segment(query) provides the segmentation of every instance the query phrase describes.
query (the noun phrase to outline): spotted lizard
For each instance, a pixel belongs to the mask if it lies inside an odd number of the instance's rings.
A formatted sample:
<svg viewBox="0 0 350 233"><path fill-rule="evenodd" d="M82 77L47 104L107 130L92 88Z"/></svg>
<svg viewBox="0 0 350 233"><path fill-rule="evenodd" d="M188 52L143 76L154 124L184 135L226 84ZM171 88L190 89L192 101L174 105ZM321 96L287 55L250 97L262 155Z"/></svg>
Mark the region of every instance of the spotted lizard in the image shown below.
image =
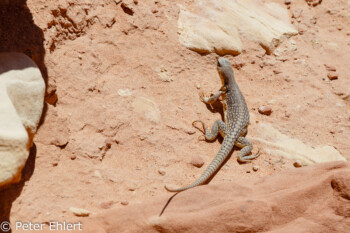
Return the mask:
<svg viewBox="0 0 350 233"><path fill-rule="evenodd" d="M190 185L176 189L171 189L165 186L165 189L171 192L180 192L206 183L211 176L217 171L230 153L234 146L235 145L241 149L238 155L238 161L243 163L251 161L259 156L259 152L254 155L249 155L253 148L252 143L245 138L249 121L249 112L244 98L234 77L234 73L229 60L223 57L219 57L217 64L217 69L222 82L222 87L215 94L210 97L206 97L202 94L200 95L201 101L207 104L212 104L219 99L220 95L223 97L224 117L224 121L220 120L216 120L210 131L201 120L197 120L192 123L193 127L197 121L202 124L205 139L209 141L215 140L219 133L224 138L220 149L216 156L209 165L200 177Z"/></svg>

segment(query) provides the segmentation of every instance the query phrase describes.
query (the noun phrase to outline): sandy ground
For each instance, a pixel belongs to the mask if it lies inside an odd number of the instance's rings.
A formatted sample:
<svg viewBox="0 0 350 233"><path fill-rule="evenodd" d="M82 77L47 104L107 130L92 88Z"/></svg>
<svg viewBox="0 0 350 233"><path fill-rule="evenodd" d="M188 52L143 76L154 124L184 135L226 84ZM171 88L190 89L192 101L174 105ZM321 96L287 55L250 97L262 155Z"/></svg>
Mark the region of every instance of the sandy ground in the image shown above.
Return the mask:
<svg viewBox="0 0 350 233"><path fill-rule="evenodd" d="M202 55L187 49L178 43L177 20L179 9L175 1L140 1L134 6L132 15L113 1L59 1L27 0L27 8L20 8L23 22L19 25L16 20L19 13L8 11L10 23L1 26L1 30L13 30L1 46L1 51L20 51L30 56L39 64L48 85L45 111L40 128L34 140L35 144L23 173L25 178L21 183L3 191L0 198L5 204L2 215L12 222L21 221L80 220L68 208L75 207L90 210L93 217L109 208L126 208L120 202L138 203L150 197L167 193L162 186L166 184L183 185L189 183L199 176L218 151L221 139L211 143L198 141L199 131L191 126L192 121L199 119L211 125L217 119L221 117L218 107L212 109L199 101L199 92L212 93L220 87L220 80L215 67L217 55L213 54ZM345 158L350 159L350 66L350 2L341 0L325 0L317 7L310 7L302 0L295 0L290 6L291 21L300 34L285 41L279 48L287 50L281 55L266 55L264 50L256 43L248 43L242 54L236 57L226 56L232 63L243 63L243 68L235 70L236 79L245 97L251 113L250 136L255 136L257 122L271 123L282 132L311 146L326 145L334 146ZM262 147L262 155L251 164L237 164L237 149L210 184L216 184L236 180L252 180L289 169L295 169L290 160L266 155ZM206 163L202 168L196 168L189 163L194 155L200 155ZM338 79L329 81L325 64L336 68ZM263 105L269 105L273 111L270 116L258 114L258 108ZM146 116L137 109L141 106L150 114ZM23 44L14 42L11 38L23 38ZM257 172L252 171L252 165L260 166ZM274 1L284 5L284 0ZM260 146L255 144L254 153ZM30 21L31 14L35 22Z"/></svg>

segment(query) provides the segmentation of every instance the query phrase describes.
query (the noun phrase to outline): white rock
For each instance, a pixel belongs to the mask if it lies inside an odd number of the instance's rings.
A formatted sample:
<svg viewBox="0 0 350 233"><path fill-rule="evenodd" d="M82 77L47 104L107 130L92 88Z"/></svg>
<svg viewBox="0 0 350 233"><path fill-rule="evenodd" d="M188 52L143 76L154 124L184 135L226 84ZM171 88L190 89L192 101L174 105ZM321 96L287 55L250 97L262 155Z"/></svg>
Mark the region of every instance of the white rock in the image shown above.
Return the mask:
<svg viewBox="0 0 350 233"><path fill-rule="evenodd" d="M42 113L45 87L44 81L39 70L33 61L24 54L16 53L2 53L0 56L0 130L0 186L11 183L18 182L21 177L21 171L24 166L29 154L29 150L32 144L32 138L37 129L38 124Z"/></svg>
<svg viewBox="0 0 350 233"><path fill-rule="evenodd" d="M327 162L334 161L347 161L334 147L326 145L322 146L318 146L314 148L305 144L301 141L297 139L291 138L283 134L276 129L270 124L261 123L257 125L257 129L258 137L247 137L253 141L258 142L264 145L264 151L269 154L275 156L281 156L295 161L299 160L301 165L309 165L317 163Z"/></svg>
<svg viewBox="0 0 350 233"><path fill-rule="evenodd" d="M97 170L94 171L94 176L98 178L102 178L102 177L101 173Z"/></svg>
<svg viewBox="0 0 350 233"><path fill-rule="evenodd" d="M276 46L280 44L284 39L297 34L297 30L293 28L289 21L288 11L277 3L269 3L263 4L257 0L196 0L190 5L191 12L180 5L180 12L178 20L178 30L180 43L190 49L200 52L215 52L219 54L223 54L227 53L234 54L240 54L243 48L243 41L248 40L255 41L262 45L268 52L272 52Z"/></svg>
<svg viewBox="0 0 350 233"><path fill-rule="evenodd" d="M161 80L161 81L165 82L169 82L173 81L169 72L164 66L160 66L157 71L158 74Z"/></svg>
<svg viewBox="0 0 350 233"><path fill-rule="evenodd" d="M85 217L90 215L90 211L83 209L74 207L70 207L70 209L69 209L74 215L82 217Z"/></svg>
<svg viewBox="0 0 350 233"><path fill-rule="evenodd" d="M118 95L121 96L131 96L132 94L130 90L128 89L119 89L118 91Z"/></svg>

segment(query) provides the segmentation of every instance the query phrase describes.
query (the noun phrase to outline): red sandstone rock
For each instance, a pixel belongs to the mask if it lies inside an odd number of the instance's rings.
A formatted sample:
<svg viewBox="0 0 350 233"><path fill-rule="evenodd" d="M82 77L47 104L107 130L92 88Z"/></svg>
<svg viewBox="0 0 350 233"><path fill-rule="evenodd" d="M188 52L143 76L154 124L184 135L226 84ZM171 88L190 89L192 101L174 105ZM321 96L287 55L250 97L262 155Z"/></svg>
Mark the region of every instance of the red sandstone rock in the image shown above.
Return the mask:
<svg viewBox="0 0 350 233"><path fill-rule="evenodd" d="M280 174L249 182L237 180L227 183L200 186L178 194L170 202L160 217L161 212L172 194L165 195L145 201L141 204L132 205L122 209L118 208L110 210L88 220L83 220L84 232L160 232L189 232L277 232L281 233L294 232L348 232L350 224L349 212L350 206L350 164L342 162L333 162L313 166L290 170Z"/></svg>
<svg viewBox="0 0 350 233"><path fill-rule="evenodd" d="M191 162L190 163L194 166L199 168L203 166L204 165L204 161L202 157L198 155L194 155L191 159Z"/></svg>
<svg viewBox="0 0 350 233"><path fill-rule="evenodd" d="M266 115L270 115L272 112L272 108L268 106L262 106L258 108L258 112L261 114Z"/></svg>

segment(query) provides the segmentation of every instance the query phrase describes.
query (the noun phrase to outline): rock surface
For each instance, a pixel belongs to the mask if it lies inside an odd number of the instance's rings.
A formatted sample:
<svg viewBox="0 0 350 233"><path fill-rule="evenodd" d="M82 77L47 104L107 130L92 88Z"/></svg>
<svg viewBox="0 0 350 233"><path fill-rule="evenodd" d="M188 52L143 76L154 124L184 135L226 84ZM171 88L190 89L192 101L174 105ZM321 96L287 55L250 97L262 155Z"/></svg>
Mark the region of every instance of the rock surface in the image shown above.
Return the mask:
<svg viewBox="0 0 350 233"><path fill-rule="evenodd" d="M0 131L0 187L20 180L21 176L21 171L24 166L29 154L29 150L32 145L34 133L35 133L42 113L45 87L44 81L39 70L33 61L23 54L15 53L0 53Z"/></svg>
<svg viewBox="0 0 350 233"><path fill-rule="evenodd" d="M215 52L219 54L240 54L244 46L242 41L249 40L259 43L269 54L286 38L296 35L297 31L289 23L287 11L277 3L270 2L263 4L258 0L230 1L232 0L212 0L200 1L196 0L190 7L191 11L181 6L178 22L179 39L182 44L195 51L207 53L210 52Z"/></svg>
<svg viewBox="0 0 350 233"><path fill-rule="evenodd" d="M317 163L327 162L332 161L347 161L334 147L328 145L322 146L312 147L303 143L302 141L288 137L288 136L283 134L276 129L270 124L264 124L262 123L257 125L258 131L258 137L248 137L252 140L263 144L265 152L275 156L281 156L289 159L296 160L296 159L300 161L302 165L309 165Z"/></svg>
<svg viewBox="0 0 350 233"><path fill-rule="evenodd" d="M162 210L171 196L170 194L148 200L143 203L133 205L123 209L118 208L107 211L86 221L83 220L84 232L201 232L277 232L281 233L294 232L348 232L350 223L349 212L350 204L349 200L350 192L350 164L342 162L335 162L304 168L294 169L253 182L246 182L237 180L234 182L202 186L180 193L173 198L160 216Z"/></svg>
<svg viewBox="0 0 350 233"><path fill-rule="evenodd" d="M22 181L0 192L0 220L44 223L51 220L77 222L82 219L68 210L72 206L85 208L92 212L88 218L104 213L101 203L115 203L112 207L125 208L153 197L168 194L164 188L165 184L180 186L193 182L207 166L197 168L188 164L193 155L200 155L207 164L214 158L222 143L222 138L210 143L197 140L203 134L190 124L195 120L201 120L210 128L216 119L222 119L220 103L206 105L200 102L199 93L203 90L208 96L220 89L220 79L216 70L217 54L213 53L203 55L190 50L179 43L178 24L180 9L177 1L143 0L135 4L131 1L123 1L133 8L133 15L128 14L121 6L122 1L106 0L95 1L77 0L28 0L24 1L7 1L13 3L8 7L0 6L0 51L18 51L32 58L39 67L48 85L46 100L48 106L34 139L36 150L32 149L28 162L22 172ZM277 2L288 11L288 21L297 29L306 29L304 33L285 40L269 55L258 43L243 39L242 53L238 56L225 55L234 67L235 77L247 102L251 118L247 137L259 137L259 123L270 123L284 135L302 142L311 147L327 145L334 147L345 159L350 160L350 109L350 75L349 18L350 6L347 1L331 0L324 1L315 7L309 7L305 0L293 0L287 7L282 0L263 0L267 3ZM293 167L294 160L268 153L269 145L253 140L253 154L261 148L261 155L251 164L239 164L237 160L238 148L234 150L230 158L211 181L210 185L234 182L255 182L261 178L280 173ZM134 99L143 97L155 103L147 106L147 111L137 112L133 106ZM335 66L339 79L329 82L324 64ZM269 117L257 113L259 106L268 104L274 111ZM146 117L147 112L157 113L159 123L154 123ZM180 1L187 11L197 13L191 9L193 1ZM315 232L319 222L315 221L306 232ZM298 232L297 226L290 224L291 232ZM253 172L252 165L259 166L259 171ZM120 204L125 200L130 203L127 207ZM297 218L298 223L308 220ZM323 215L328 216L329 211L325 210ZM273 70L283 71L276 75ZM24 6L14 6L24 2Z"/></svg>

